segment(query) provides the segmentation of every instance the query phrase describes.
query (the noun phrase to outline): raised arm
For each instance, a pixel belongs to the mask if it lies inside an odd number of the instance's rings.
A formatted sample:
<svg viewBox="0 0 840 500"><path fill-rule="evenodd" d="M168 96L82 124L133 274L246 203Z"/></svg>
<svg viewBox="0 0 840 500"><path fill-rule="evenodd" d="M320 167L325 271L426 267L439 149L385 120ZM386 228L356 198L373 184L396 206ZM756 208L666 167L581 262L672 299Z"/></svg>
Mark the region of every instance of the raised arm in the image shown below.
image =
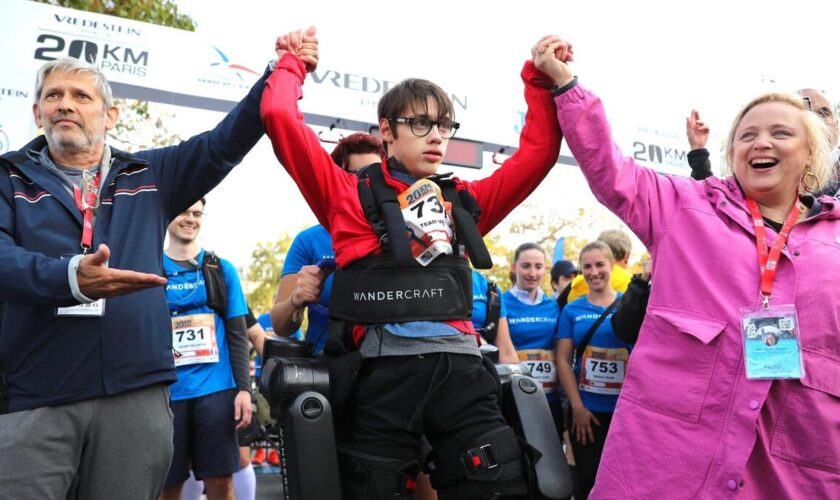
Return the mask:
<svg viewBox="0 0 840 500"><path fill-rule="evenodd" d="M561 135L555 116L556 110L551 96L552 80L537 68L535 62L547 56L543 53L537 53L537 45L532 50L532 60L526 62L521 72L521 77L525 85L524 95L527 107L524 126L520 134L518 150L497 170L487 178L466 184L468 188L479 203L482 213L479 225L482 234L486 234L529 195L542 181L557 161L560 149Z"/></svg>
<svg viewBox="0 0 840 500"><path fill-rule="evenodd" d="M356 177L336 166L327 152L323 149L317 136L306 124L297 102L303 95L302 87L307 70L312 71L317 63L317 42L313 31L296 43L295 38L287 35L278 39L277 50L279 60L267 84L262 100L262 116L267 134L271 140L275 155L291 176L321 224L328 228L327 208L331 193L341 192L335 186L358 183Z"/></svg>
<svg viewBox="0 0 840 500"><path fill-rule="evenodd" d="M713 175L709 158L709 153L706 146L710 133L710 129L700 118L697 110L692 110L690 116L686 118L686 134L691 150L688 154L687 158L691 171L691 177L696 180L702 180Z"/></svg>
<svg viewBox="0 0 840 500"><path fill-rule="evenodd" d="M612 139L611 130L600 99L577 83L567 63L555 57L545 59L541 69L554 80L559 89L555 98L558 122L569 147L578 163L595 197L620 218L637 234L646 246L653 248L661 231L665 230L671 217L679 216L680 189L690 189L692 180L679 177L659 175L655 171L638 165L632 158L624 156ZM546 53L554 54L567 42L559 41L550 45Z"/></svg>
<svg viewBox="0 0 840 500"><path fill-rule="evenodd" d="M168 215L172 218L211 190L241 161L265 133L260 114L260 103L268 74L267 70L250 90L248 94L211 130L201 133L173 146L140 152L136 155L147 160L154 170L159 184L158 188Z"/></svg>

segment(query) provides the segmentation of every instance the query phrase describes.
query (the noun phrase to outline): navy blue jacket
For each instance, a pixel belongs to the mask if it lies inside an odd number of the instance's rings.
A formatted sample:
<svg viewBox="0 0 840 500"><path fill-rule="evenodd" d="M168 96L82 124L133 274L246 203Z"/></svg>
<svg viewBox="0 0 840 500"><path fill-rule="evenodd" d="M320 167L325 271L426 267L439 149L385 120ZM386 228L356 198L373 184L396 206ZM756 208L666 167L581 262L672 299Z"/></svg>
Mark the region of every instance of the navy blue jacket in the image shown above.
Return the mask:
<svg viewBox="0 0 840 500"><path fill-rule="evenodd" d="M47 147L43 135L19 151L0 156L0 300L7 302L0 341L0 359L6 368L11 398L8 411L18 411L79 401L124 392L161 382L172 383L176 378L173 361L170 319L163 286L107 299L103 318L55 316L55 307L75 304L68 281L68 261L60 257L80 253L82 219L72 197L56 176L29 158L26 152ZM130 154L112 148L112 164L104 181L100 207L95 221L93 248L105 242L111 250L109 267L162 275L162 252L165 232L169 222L216 186L243 158L264 134L259 107L267 73L216 127L177 145Z"/></svg>

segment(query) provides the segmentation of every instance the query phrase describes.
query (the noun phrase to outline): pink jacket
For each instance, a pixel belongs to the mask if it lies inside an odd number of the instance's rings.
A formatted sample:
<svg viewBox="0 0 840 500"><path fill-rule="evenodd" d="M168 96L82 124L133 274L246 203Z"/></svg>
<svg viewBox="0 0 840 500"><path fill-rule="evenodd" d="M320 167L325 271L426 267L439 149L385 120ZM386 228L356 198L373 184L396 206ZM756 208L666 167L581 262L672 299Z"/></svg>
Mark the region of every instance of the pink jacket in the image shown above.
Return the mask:
<svg viewBox="0 0 840 500"><path fill-rule="evenodd" d="M647 313L607 439L592 498L840 498L840 203L830 197L821 197L822 210L793 226L776 275L773 304L796 304L805 375L800 381L762 381L746 380L739 307L758 305L759 273L755 234L743 196L734 179L709 178L701 183L688 178L660 175L623 155L613 142L600 98L578 86L555 98L561 130L598 200L626 222L652 252L655 280ZM768 229L770 244L777 234Z"/></svg>

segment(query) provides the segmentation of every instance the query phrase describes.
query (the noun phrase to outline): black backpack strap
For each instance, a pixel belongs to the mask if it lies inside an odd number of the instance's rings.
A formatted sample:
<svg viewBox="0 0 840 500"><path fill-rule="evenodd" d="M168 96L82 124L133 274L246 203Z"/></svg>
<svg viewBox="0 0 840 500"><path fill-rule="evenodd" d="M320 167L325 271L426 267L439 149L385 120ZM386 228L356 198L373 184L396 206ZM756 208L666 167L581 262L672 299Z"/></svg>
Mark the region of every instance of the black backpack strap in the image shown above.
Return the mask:
<svg viewBox="0 0 840 500"><path fill-rule="evenodd" d="M500 290L495 282L489 281L488 280L486 321L480 332L484 339L489 343L495 345L495 341L497 336L501 310L501 301Z"/></svg>
<svg viewBox="0 0 840 500"><path fill-rule="evenodd" d="M207 306L217 312L220 317L224 319L227 313L227 287L221 263L217 255L211 251L205 251L205 253L201 268L204 279L207 296Z"/></svg>
<svg viewBox="0 0 840 500"><path fill-rule="evenodd" d="M581 358L589 343L598 328L612 311L614 310L620 300L617 298L614 302L610 304L593 325L589 329L576 350L575 358L577 364L579 363Z"/></svg>
<svg viewBox="0 0 840 500"><path fill-rule="evenodd" d="M449 178L450 173L431 177L434 182L440 186L444 199L452 204L452 216L459 242L464 244L473 266L478 269L491 269L494 264L477 225L481 214L480 208L474 197L465 189L458 191L455 186L455 181Z"/></svg>
<svg viewBox="0 0 840 500"><path fill-rule="evenodd" d="M627 290L620 298L615 310L615 314L610 319L615 335L621 340L628 343L635 343L638 339L640 329L645 317L651 288L649 283L638 274L633 276Z"/></svg>
<svg viewBox="0 0 840 500"><path fill-rule="evenodd" d="M375 216L376 222L371 223L379 235L384 251L388 249L398 267L410 267L414 261L411 252L405 223L396 194L392 188L387 185L380 165L371 165L360 174L359 191L363 209L370 222ZM385 234L379 233L384 224ZM373 207L376 207L378 214L374 215ZM388 246L384 247L385 239L386 234ZM370 194L363 191L370 190Z"/></svg>

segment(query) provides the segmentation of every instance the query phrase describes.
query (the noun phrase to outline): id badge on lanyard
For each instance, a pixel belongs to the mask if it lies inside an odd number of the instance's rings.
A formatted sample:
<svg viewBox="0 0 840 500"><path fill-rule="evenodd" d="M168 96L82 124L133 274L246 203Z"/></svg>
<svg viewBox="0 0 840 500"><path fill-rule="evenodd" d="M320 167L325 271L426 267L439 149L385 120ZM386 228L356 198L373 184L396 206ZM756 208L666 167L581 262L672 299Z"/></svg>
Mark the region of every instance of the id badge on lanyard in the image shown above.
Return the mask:
<svg viewBox="0 0 840 500"><path fill-rule="evenodd" d="M802 377L803 373L799 340L799 326L795 306L791 304L771 304L773 284L782 248L787 240L790 230L799 217L799 208L794 205L772 247L768 250L766 231L763 219L755 201L748 198L747 203L755 225L761 277L760 294L761 301L758 306L741 308L741 328L744 348L746 375L748 379L797 379Z"/></svg>
<svg viewBox="0 0 840 500"><path fill-rule="evenodd" d="M55 308L54 314L57 316L82 317L100 317L104 316L105 306L106 299L102 298L89 303L78 304L74 306L60 307ZM63 255L61 258L62 260L71 258L74 255Z"/></svg>

